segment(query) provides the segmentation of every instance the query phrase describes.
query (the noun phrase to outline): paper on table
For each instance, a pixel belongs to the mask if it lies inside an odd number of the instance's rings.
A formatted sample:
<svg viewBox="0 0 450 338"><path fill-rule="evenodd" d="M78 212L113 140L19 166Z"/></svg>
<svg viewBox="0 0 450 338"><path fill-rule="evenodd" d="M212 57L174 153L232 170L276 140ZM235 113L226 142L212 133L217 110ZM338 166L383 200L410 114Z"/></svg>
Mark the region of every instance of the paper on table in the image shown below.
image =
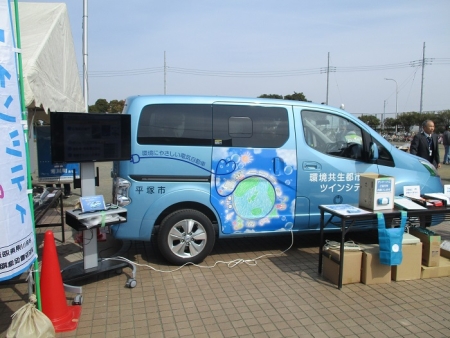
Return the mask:
<svg viewBox="0 0 450 338"><path fill-rule="evenodd" d="M348 204L334 204L330 205L323 205L321 206L327 209L332 210L342 215L353 215L370 214L371 212L364 210Z"/></svg>
<svg viewBox="0 0 450 338"><path fill-rule="evenodd" d="M450 197L450 185L444 185L444 194L449 197Z"/></svg>
<svg viewBox="0 0 450 338"><path fill-rule="evenodd" d="M403 189L403 195L406 196L414 198L420 198L420 186L404 186Z"/></svg>
<svg viewBox="0 0 450 338"><path fill-rule="evenodd" d="M397 208L402 209L408 210L421 209L426 209L426 208L418 204L407 198L402 197L398 196L395 196L394 199L394 204Z"/></svg>

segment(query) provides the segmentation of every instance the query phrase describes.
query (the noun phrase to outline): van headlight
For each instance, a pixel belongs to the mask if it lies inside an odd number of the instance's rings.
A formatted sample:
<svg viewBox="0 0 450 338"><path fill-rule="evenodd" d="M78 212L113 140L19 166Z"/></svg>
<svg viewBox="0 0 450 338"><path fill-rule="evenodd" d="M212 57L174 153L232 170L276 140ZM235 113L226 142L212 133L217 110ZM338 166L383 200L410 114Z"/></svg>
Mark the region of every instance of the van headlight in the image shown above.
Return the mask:
<svg viewBox="0 0 450 338"><path fill-rule="evenodd" d="M118 206L123 207L130 204L131 203L131 199L129 197L129 193L131 185L129 181L124 179L120 177L116 177L114 180L115 196L115 201Z"/></svg>
<svg viewBox="0 0 450 338"><path fill-rule="evenodd" d="M431 176L438 176L438 174L436 168L431 163L425 160L420 160L420 162L429 172Z"/></svg>

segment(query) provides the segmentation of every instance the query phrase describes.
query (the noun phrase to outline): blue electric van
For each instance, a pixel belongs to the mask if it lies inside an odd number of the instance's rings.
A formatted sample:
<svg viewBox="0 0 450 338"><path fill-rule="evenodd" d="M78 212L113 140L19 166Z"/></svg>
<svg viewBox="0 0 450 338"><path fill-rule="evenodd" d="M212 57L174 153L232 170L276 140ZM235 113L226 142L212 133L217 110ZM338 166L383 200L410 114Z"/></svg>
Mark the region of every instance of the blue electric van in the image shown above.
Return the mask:
<svg viewBox="0 0 450 338"><path fill-rule="evenodd" d="M131 161L114 162L113 170L115 203L127 209L127 222L112 226L112 234L118 239L149 241L155 236L161 253L169 262L179 265L189 262L199 263L211 252L216 238L278 234L282 232L310 232L319 230L320 213L318 206L324 204L359 204L359 174L368 172L394 176L396 195L403 193L403 186L418 185L423 193L444 191L441 180L434 166L425 160L397 149L364 123L345 111L328 106L299 101L253 98L174 96L136 96L127 98L123 113L131 115Z"/></svg>

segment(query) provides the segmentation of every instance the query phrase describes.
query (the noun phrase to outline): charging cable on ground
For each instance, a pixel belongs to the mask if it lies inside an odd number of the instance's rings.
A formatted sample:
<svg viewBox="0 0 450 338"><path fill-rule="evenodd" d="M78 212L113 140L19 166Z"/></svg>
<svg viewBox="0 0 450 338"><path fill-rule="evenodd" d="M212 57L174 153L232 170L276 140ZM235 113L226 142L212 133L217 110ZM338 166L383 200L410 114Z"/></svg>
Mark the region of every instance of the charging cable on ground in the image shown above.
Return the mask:
<svg viewBox="0 0 450 338"><path fill-rule="evenodd" d="M294 235L292 229L290 229L291 235L291 243L289 247L283 251L279 253L275 254L265 254L257 257L253 259L236 259L228 262L224 261L217 261L212 265L207 266L203 265L199 265L194 263L188 262L177 268L172 270L160 270L146 264L140 264L132 261L120 256L116 256L114 257L134 265L136 266L147 267L156 272L169 273L175 272L179 270L188 265L192 265L200 268L204 268L211 269L215 267L219 264L226 264L230 268L234 267L241 264L245 264L251 266L257 266L257 261L265 257L274 256L280 256L282 255L292 248L294 241ZM108 258L103 259L108 261Z"/></svg>

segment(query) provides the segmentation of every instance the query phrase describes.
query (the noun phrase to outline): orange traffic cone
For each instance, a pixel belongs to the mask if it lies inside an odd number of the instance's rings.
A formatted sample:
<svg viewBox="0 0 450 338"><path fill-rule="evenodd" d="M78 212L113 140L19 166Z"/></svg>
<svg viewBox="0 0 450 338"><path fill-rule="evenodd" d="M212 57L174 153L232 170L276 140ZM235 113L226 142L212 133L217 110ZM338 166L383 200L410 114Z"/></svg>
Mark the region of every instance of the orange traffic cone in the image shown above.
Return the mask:
<svg viewBox="0 0 450 338"><path fill-rule="evenodd" d="M49 230L45 232L40 282L41 294L42 312L51 320L56 332L74 331L77 327L79 318L81 314L81 305L69 306L67 304L56 248L53 232Z"/></svg>

